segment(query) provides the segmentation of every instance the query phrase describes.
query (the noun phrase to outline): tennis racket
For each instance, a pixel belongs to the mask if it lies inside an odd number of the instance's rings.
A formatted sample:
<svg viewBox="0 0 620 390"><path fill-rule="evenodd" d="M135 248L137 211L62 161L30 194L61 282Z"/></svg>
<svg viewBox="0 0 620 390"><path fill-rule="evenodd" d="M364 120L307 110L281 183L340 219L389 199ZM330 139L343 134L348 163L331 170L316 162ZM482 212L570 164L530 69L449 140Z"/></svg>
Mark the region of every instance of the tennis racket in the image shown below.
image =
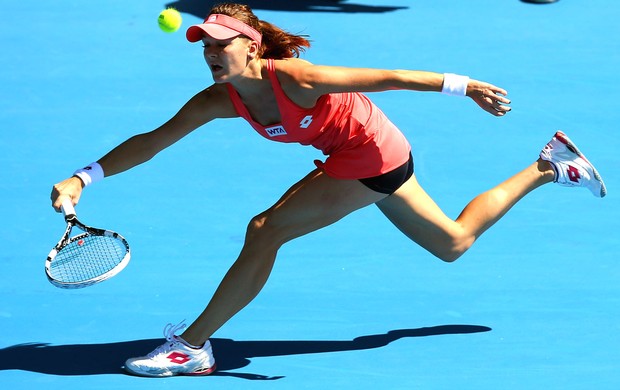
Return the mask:
<svg viewBox="0 0 620 390"><path fill-rule="evenodd" d="M73 289L86 287L96 284L112 277L120 272L128 263L130 259L130 248L128 242L119 234L112 231L90 227L85 225L78 220L71 200L66 200L61 207L67 226L62 238L50 252L45 263L45 270L49 281L55 286L60 288ZM81 231L76 235L71 236L74 226Z"/></svg>

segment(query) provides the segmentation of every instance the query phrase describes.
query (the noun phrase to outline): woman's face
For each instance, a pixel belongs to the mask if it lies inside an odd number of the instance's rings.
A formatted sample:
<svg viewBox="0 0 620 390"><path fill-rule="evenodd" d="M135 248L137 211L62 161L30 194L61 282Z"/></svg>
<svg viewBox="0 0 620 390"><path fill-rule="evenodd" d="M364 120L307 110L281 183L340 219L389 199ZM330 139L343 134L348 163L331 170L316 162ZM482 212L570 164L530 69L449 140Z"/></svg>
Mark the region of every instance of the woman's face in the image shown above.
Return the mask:
<svg viewBox="0 0 620 390"><path fill-rule="evenodd" d="M218 40L206 35L202 38L204 50L204 58L211 71L215 83L221 83L228 82L242 75L246 69L248 62L255 57L252 41L247 38L239 36L225 40Z"/></svg>

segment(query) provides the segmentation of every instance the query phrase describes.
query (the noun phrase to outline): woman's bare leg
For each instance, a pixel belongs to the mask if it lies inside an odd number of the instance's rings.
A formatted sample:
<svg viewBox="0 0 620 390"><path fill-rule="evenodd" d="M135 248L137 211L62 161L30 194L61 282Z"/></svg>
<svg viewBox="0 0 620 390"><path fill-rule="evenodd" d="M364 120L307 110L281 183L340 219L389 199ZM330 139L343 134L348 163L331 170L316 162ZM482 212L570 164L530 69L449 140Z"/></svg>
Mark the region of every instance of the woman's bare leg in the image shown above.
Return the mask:
<svg viewBox="0 0 620 390"><path fill-rule="evenodd" d="M386 196L369 189L357 180L339 180L331 178L319 170L315 170L290 189L284 195L274 206L252 219L248 227L244 245L238 258L223 279L205 310L187 329L181 336L184 340L193 345L201 345L219 328L257 296L265 284L272 270L278 249L286 242L331 224L359 208L375 203Z"/></svg>
<svg viewBox="0 0 620 390"><path fill-rule="evenodd" d="M225 276L207 307L197 319L181 336L192 345L201 345L219 328L257 296L269 277L279 248L286 242L331 224L359 208L376 203L382 212L407 236L438 257L446 261L453 261L466 251L481 234L498 220L519 200L534 189L553 180L554 172L547 162L540 160L496 187L480 195L470 202L455 221L447 217L429 196L424 192L413 175L400 189L390 196L374 192L356 180L339 180L331 178L321 171L316 170L294 186L271 208L252 219L248 227L245 242L239 257Z"/></svg>
<svg viewBox="0 0 620 390"><path fill-rule="evenodd" d="M436 256L445 261L454 261L468 249L480 235L501 218L513 206L529 192L546 183L553 181L554 171L549 163L540 159L533 164L494 188L474 198L464 209L455 221L447 217L442 211L420 186L414 176L395 193L377 203L379 208L404 234Z"/></svg>

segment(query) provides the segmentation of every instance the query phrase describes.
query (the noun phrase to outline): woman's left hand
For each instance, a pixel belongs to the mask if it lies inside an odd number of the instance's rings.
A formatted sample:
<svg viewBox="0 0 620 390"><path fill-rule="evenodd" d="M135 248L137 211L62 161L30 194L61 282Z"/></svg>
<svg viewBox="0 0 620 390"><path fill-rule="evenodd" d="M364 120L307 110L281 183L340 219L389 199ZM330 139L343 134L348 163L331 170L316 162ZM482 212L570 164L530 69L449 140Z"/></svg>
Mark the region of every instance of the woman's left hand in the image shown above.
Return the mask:
<svg viewBox="0 0 620 390"><path fill-rule="evenodd" d="M496 116L503 116L512 109L506 105L512 103L507 97L506 99L507 92L503 89L488 83L471 79L468 84L466 96L470 97L475 102L484 110Z"/></svg>

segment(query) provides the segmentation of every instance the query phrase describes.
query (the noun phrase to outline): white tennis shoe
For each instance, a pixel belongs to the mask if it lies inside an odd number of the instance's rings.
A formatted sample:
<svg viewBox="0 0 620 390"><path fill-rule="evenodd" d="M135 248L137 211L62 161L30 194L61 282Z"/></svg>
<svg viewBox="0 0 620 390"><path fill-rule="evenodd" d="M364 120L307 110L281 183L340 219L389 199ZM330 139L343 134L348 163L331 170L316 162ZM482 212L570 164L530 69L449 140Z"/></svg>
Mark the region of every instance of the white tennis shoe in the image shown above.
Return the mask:
<svg viewBox="0 0 620 390"><path fill-rule="evenodd" d="M124 369L131 374L149 377L167 377L177 375L186 375L193 376L208 375L214 372L216 367L210 342L208 341L199 349L190 347L184 340L177 336L175 336L175 332L185 327L184 323L175 326L168 324L163 331L167 341L146 356L128 359L125 364Z"/></svg>
<svg viewBox="0 0 620 390"><path fill-rule="evenodd" d="M573 142L561 131L557 131L553 138L543 149L540 154L541 158L551 163L555 171L555 182L563 186L580 187L586 187L597 197L604 197L607 192L604 182L596 169L579 150Z"/></svg>

